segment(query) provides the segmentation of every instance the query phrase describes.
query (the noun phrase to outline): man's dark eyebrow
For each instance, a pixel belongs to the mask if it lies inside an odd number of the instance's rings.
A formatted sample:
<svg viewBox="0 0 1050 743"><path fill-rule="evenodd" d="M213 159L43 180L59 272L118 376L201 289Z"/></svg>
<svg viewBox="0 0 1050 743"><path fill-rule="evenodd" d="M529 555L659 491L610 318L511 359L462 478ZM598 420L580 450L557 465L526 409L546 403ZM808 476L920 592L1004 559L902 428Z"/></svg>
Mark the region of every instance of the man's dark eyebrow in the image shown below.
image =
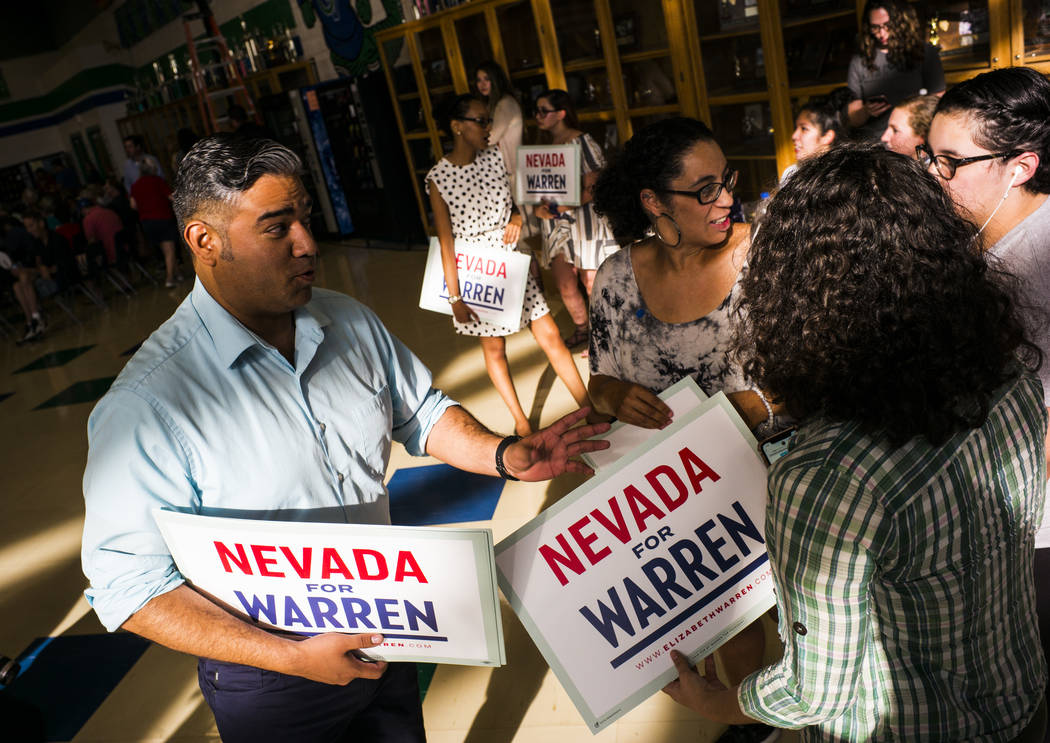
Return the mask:
<svg viewBox="0 0 1050 743"><path fill-rule="evenodd" d="M256 223L258 224L272 218L290 215L294 215L296 212L295 206L289 205L280 209L267 212L257 218Z"/></svg>

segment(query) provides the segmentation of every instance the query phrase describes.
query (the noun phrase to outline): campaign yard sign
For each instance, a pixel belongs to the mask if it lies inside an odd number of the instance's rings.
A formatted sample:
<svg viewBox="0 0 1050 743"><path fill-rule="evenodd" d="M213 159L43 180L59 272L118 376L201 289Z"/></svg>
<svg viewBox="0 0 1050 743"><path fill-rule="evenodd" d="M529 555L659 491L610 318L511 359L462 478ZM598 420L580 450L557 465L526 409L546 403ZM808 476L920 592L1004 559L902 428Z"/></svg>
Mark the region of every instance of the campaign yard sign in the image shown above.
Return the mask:
<svg viewBox="0 0 1050 743"><path fill-rule="evenodd" d="M582 454L582 459L597 472L611 465L628 453L646 442L657 431L618 421L607 432L593 438L610 441L610 447L606 449ZM659 396L672 410L673 419L680 417L696 407L708 398L691 377L686 377L662 392Z"/></svg>
<svg viewBox="0 0 1050 743"><path fill-rule="evenodd" d="M581 153L579 145L571 143L562 145L548 145L522 146L518 148L515 175L515 201L520 204L536 204L546 200L565 206L575 206L580 204L581 179Z"/></svg>
<svg viewBox="0 0 1050 743"><path fill-rule="evenodd" d="M530 260L528 255L512 250L469 247L457 242L455 247L461 299L475 311L482 320L511 329L518 329L521 325L521 317ZM448 302L449 292L444 277L440 244L437 237L431 237L429 252L419 299L420 308L448 315L454 314Z"/></svg>
<svg viewBox="0 0 1050 743"><path fill-rule="evenodd" d="M766 469L756 450L757 443L722 392L685 414L634 451L558 502L496 546L496 563L501 588L592 731L597 733L678 676L668 654L673 647L695 661L711 652L774 605L772 576L764 540Z"/></svg>
<svg viewBox="0 0 1050 743"><path fill-rule="evenodd" d="M266 627L307 635L329 632L383 634L383 645L364 651L374 659L501 667L506 662L489 530L266 521L204 516L156 509L155 520L181 573L197 588L241 616Z"/></svg>

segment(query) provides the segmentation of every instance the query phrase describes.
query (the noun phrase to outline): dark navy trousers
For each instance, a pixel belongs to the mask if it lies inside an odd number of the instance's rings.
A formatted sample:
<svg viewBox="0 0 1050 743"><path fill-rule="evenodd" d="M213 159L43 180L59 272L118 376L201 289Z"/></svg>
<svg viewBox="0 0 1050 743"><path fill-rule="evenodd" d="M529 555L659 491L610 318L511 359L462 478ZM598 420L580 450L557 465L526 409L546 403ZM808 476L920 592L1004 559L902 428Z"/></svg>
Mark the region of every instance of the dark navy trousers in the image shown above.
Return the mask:
<svg viewBox="0 0 1050 743"><path fill-rule="evenodd" d="M198 663L199 686L214 714L223 743L284 743L425 743L425 736L415 663L391 663L380 680L356 679L346 686L330 685L253 667L201 658Z"/></svg>

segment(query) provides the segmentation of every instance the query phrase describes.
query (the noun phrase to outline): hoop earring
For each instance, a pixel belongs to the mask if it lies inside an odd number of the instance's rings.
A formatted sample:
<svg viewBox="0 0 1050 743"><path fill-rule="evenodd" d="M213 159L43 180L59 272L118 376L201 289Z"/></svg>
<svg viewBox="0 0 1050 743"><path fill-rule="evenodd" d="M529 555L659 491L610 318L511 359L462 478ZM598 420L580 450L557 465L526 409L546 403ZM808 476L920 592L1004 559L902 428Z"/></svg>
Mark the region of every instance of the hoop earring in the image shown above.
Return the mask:
<svg viewBox="0 0 1050 743"><path fill-rule="evenodd" d="M659 241L668 247L672 248L676 247L680 244L682 237L681 231L675 220L668 213L661 213L652 221L654 234ZM667 219L673 227L676 233L676 237L673 243L665 238L660 229L659 224L662 218Z"/></svg>

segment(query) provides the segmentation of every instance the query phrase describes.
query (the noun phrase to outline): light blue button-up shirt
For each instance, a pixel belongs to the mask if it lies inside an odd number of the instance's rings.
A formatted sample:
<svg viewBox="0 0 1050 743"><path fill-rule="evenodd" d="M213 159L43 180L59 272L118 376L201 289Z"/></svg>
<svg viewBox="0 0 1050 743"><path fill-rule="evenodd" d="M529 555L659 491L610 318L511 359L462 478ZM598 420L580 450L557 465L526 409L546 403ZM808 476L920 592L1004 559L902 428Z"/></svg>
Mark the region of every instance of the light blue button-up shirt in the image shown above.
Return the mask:
<svg viewBox="0 0 1050 743"><path fill-rule="evenodd" d="M93 411L88 421L89 453L84 479L86 515L81 561L91 585L85 594L105 626L112 631L153 598L184 582L153 520L152 509L162 506L194 513L264 519L389 524L388 496L383 482L393 439L415 455L423 455L430 430L453 401L432 387L431 373L365 306L342 294L315 288L312 301L295 312L294 364L235 319L198 283L177 310L140 348Z"/></svg>

